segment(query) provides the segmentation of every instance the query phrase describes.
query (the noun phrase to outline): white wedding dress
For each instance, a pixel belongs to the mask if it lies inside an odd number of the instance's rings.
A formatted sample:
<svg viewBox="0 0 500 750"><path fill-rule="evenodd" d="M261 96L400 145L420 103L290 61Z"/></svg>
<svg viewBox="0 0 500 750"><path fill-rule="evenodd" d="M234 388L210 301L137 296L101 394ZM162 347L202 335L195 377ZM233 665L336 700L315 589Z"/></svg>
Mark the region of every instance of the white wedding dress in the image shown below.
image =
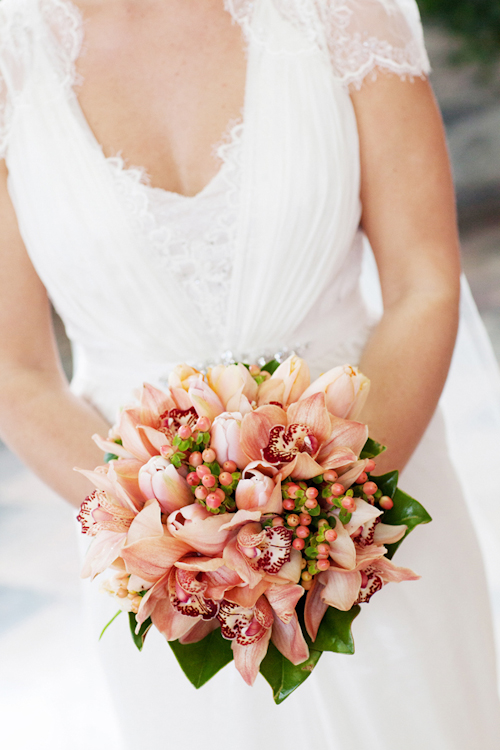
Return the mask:
<svg viewBox="0 0 500 750"><path fill-rule="evenodd" d="M408 78L429 72L415 0L226 0L226 8L243 28L249 48L244 113L217 149L223 166L201 193L189 198L149 186L141 168L128 168L119 157L105 158L82 113L76 97L74 63L81 49L84 29L79 13L68 0L2 0L0 4L0 152L9 167L9 189L29 256L64 321L75 351L73 390L91 401L110 421L144 379L162 386L172 365L183 360L196 365L234 359L252 361L294 350L307 358L314 375L339 363L356 362L379 312L366 303L376 297L373 269L363 259L367 244L358 228L360 216L357 128L348 88L380 68ZM438 412L399 483L424 504L435 520L414 532L398 552L397 562L422 574L419 582L387 587L371 601L354 624L355 656L325 653L311 677L279 707L274 705L268 684L260 677L250 689L230 664L198 692L186 680L163 637L151 631L141 655L133 647L125 622L117 621L98 645L123 731L123 747L156 750L201 747L210 750L229 744L248 750L301 746L340 750L495 750L500 740L500 724L490 610L481 557L462 492L450 460L442 417ZM96 632L116 610L111 600L95 591L90 596ZM491 356L482 342L479 356Z"/></svg>

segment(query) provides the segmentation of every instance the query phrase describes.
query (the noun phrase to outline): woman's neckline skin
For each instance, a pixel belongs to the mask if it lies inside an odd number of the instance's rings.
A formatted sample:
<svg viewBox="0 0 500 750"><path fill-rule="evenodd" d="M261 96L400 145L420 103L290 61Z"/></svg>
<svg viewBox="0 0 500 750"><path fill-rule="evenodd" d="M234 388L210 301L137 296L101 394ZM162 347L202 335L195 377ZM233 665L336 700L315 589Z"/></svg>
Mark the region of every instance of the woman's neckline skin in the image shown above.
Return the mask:
<svg viewBox="0 0 500 750"><path fill-rule="evenodd" d="M104 158L113 161L120 155L124 169L138 169L152 189L183 198L195 198L204 194L218 179L224 165L217 153L217 145L226 140L237 120L241 121L246 87L246 44L242 31L224 8L222 0L203 0L203 4L189 0L140 0L141 5L133 0L63 0L80 15L83 33L83 43L75 65L78 85L75 89L75 100L95 146L101 150ZM187 12L179 13L183 4Z"/></svg>

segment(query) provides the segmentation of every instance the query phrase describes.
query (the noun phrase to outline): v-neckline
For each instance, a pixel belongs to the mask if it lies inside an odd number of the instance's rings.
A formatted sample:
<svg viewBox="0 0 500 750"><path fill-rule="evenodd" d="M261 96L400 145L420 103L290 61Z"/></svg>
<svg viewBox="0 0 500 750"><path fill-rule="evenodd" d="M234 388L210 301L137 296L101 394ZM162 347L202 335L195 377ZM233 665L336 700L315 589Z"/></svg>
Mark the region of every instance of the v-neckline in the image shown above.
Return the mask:
<svg viewBox="0 0 500 750"><path fill-rule="evenodd" d="M80 103L76 90L76 84L82 81L82 76L76 71L76 65L80 56L85 37L84 32L84 19L81 9L71 0L59 0L67 9L78 28L78 41L71 60L71 79L69 87L75 114L86 134L89 142L93 149L99 153L104 163L112 169L123 174L140 175L139 181L145 188L182 201L193 201L203 196L217 184L224 173L227 161L222 158L220 166L207 183L197 192L192 195L187 195L181 192L169 190L160 186L153 185L148 171L144 166L126 163L120 150L113 156L106 156L102 145L95 134ZM211 145L211 150L217 152L222 144L229 143L233 148L237 145L234 136L234 132L238 124L244 124L244 115L248 90L249 67L247 62L245 77L242 114L240 118L230 118L219 140ZM244 35L245 29L236 16L225 6L225 11L229 13L234 22L239 24ZM248 48L250 41L249 36L246 40L247 50L246 55L248 59ZM53 43L58 44L57 38Z"/></svg>

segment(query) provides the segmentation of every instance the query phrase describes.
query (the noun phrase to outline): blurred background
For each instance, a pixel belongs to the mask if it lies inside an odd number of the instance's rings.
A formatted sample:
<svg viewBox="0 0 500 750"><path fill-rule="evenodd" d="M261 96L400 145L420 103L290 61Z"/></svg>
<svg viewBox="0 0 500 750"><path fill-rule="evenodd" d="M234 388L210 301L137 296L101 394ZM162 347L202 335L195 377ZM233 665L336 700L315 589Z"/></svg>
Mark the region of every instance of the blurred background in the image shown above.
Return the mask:
<svg viewBox="0 0 500 750"><path fill-rule="evenodd" d="M2 666L0 700L8 725L17 729L8 739L9 750L114 750L118 745L117 732L110 718L109 700L99 682L99 667L89 645L98 635L86 628L82 618L75 513L28 472L0 442L0 662ZM499 362L500 347L500 0L420 0L432 69L432 82L444 116L456 186L464 268ZM500 641L500 576L490 569L489 573L499 645ZM54 317L62 359L68 376L71 372L71 350L60 321ZM81 741L76 745L74 739L74 726L81 726ZM89 673L96 676L90 685Z"/></svg>

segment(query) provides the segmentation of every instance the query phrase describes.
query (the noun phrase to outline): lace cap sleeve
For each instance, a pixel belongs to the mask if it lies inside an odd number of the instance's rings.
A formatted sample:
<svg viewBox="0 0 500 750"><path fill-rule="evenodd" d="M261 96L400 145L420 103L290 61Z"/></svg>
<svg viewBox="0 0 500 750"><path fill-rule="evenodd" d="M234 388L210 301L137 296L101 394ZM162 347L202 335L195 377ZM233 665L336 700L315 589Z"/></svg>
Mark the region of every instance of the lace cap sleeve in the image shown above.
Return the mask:
<svg viewBox="0 0 500 750"><path fill-rule="evenodd" d="M415 0L317 0L317 5L325 31L325 38L336 75L343 83L359 88L367 75L376 76L377 70L391 71L401 77L424 76L430 72L430 66L425 47L418 8Z"/></svg>

